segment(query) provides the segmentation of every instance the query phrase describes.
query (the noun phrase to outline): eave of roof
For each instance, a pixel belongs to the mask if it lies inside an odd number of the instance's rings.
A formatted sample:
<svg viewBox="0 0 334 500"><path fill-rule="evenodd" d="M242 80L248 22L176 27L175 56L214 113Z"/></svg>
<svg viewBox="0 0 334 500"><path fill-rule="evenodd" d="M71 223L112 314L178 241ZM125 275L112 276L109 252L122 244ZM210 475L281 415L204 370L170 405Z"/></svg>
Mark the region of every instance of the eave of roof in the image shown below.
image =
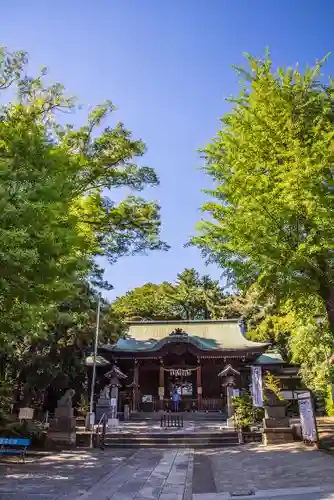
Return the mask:
<svg viewBox="0 0 334 500"><path fill-rule="evenodd" d="M281 355L277 353L271 352L266 352L262 354L261 354L256 360L254 364L261 365L269 365L286 364Z"/></svg>
<svg viewBox="0 0 334 500"><path fill-rule="evenodd" d="M102 356L101 355L97 355L96 358L96 365L99 366L109 366L111 363ZM86 366L93 366L94 362L94 356L87 356L85 362Z"/></svg>
<svg viewBox="0 0 334 500"><path fill-rule="evenodd" d="M215 351L220 351L224 352L228 351L245 352L260 352L268 348L270 344L268 343L260 343L249 341L243 337L243 341L239 342L234 345L229 344L219 343L213 339L210 339L187 335L173 335L160 340L153 339L147 340L125 339L120 339L113 345L108 344L99 347L108 351L125 353L156 352L158 351L168 344L179 343L186 343L195 347L204 352Z"/></svg>

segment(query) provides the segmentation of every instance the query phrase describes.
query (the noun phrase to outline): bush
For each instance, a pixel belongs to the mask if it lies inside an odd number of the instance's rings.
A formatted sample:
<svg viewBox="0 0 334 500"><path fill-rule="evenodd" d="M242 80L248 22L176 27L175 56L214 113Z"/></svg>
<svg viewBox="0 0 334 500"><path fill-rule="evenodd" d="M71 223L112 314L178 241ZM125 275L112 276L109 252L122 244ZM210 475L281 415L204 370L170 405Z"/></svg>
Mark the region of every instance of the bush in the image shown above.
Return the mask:
<svg viewBox="0 0 334 500"><path fill-rule="evenodd" d="M326 415L329 416L334 416L334 406L332 392L332 386L328 384L327 388L325 401Z"/></svg>
<svg viewBox="0 0 334 500"><path fill-rule="evenodd" d="M263 410L260 408L255 408L252 402L252 398L250 394L245 391L241 396L232 398L232 403L235 413L234 413L236 425L241 428L246 428L253 424L262 420L263 416Z"/></svg>
<svg viewBox="0 0 334 500"><path fill-rule="evenodd" d="M17 437L30 438L32 442L32 446L37 447L43 447L45 439L46 432L35 423L26 421L18 422L20 421L11 421L7 419L0 420L0 437Z"/></svg>

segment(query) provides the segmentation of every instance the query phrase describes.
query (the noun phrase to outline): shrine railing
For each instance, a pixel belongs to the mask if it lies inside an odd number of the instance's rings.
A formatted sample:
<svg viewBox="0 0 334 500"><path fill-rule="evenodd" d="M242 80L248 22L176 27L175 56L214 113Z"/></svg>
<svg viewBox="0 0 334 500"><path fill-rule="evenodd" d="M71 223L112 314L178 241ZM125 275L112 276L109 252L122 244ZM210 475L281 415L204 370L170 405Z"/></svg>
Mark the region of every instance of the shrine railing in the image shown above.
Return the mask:
<svg viewBox="0 0 334 500"><path fill-rule="evenodd" d="M223 400L220 398L208 398L202 397L199 402L198 405L198 409L204 411L217 411L222 410L224 406L223 404Z"/></svg>
<svg viewBox="0 0 334 500"><path fill-rule="evenodd" d="M224 401L220 398L207 398L203 397L199 398L181 398L180 405L180 411L220 411L224 409ZM153 397L151 403L140 403L140 411L158 411L162 409L166 411L172 411L172 400L169 398L165 398L161 401L157 398Z"/></svg>

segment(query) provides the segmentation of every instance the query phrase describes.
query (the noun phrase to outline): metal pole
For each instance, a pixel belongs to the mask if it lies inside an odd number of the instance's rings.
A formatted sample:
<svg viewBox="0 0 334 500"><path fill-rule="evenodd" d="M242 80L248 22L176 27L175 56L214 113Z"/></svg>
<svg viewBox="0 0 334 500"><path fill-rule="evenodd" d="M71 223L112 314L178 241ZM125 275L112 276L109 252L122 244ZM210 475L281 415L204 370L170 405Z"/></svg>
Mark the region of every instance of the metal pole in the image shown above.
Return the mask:
<svg viewBox="0 0 334 500"><path fill-rule="evenodd" d="M96 326L94 346L93 363L93 368L91 385L90 404L90 408L89 412L90 420L93 413L94 397L96 378L96 363L98 343L99 331L100 319L101 299L100 294L98 298L97 313ZM94 424L90 423L91 428L90 439L90 447L93 448L93 436Z"/></svg>

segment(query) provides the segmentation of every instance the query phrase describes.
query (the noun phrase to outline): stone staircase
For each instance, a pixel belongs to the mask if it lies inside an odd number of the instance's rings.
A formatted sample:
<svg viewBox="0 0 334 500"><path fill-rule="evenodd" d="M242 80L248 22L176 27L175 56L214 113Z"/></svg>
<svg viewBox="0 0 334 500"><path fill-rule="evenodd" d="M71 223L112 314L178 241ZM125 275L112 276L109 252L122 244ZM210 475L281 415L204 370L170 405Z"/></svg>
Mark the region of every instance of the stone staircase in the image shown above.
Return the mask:
<svg viewBox="0 0 334 500"><path fill-rule="evenodd" d="M161 432L151 432L139 433L131 432L125 433L109 432L106 434L104 444L105 448L140 448L144 447L155 448L209 448L218 447L235 446L239 444L237 432L230 430L225 430L218 432L187 432L182 430L174 432L166 431L162 429Z"/></svg>
<svg viewBox="0 0 334 500"><path fill-rule="evenodd" d="M320 446L328 451L332 453L334 452L334 417L318 417L317 422L318 434L320 442Z"/></svg>
<svg viewBox="0 0 334 500"><path fill-rule="evenodd" d="M226 414L222 412L212 411L205 412L203 411L199 411L195 412L182 412L180 413L185 421L210 422L222 422L226 421ZM160 421L161 417L165 412L132 412L130 418L130 422L155 421ZM169 413L170 415L174 415L174 413Z"/></svg>

